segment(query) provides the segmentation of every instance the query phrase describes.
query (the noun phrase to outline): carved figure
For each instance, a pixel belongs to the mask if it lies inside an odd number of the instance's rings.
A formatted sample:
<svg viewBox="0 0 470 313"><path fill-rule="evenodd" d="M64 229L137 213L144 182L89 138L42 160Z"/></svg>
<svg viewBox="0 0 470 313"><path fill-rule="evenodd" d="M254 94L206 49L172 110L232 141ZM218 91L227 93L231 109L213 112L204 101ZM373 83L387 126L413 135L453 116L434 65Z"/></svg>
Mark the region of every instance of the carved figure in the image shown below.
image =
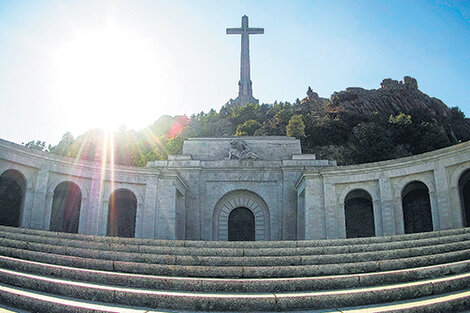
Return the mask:
<svg viewBox="0 0 470 313"><path fill-rule="evenodd" d="M236 159L245 160L249 159L254 160L259 159L259 155L258 157L255 153L253 153L246 143L241 140L234 140L230 142L231 147L228 152L226 159Z"/></svg>

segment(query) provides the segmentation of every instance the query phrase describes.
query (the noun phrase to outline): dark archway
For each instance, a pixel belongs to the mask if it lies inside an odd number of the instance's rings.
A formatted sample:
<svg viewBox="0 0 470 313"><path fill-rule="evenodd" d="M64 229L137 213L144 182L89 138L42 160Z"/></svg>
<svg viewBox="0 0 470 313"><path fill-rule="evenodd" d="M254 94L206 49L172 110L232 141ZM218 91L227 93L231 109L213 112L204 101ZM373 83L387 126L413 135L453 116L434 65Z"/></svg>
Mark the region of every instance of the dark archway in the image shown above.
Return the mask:
<svg viewBox="0 0 470 313"><path fill-rule="evenodd" d="M368 192L361 189L350 191L347 195L344 202L345 219L346 229L346 238L371 237L375 236L375 228L373 207L372 198Z"/></svg>
<svg viewBox="0 0 470 313"><path fill-rule="evenodd" d="M254 214L248 209L243 207L239 207L232 210L228 218L228 241L255 241L255 223Z"/></svg>
<svg viewBox="0 0 470 313"><path fill-rule="evenodd" d="M80 213L82 194L79 186L72 182L62 182L55 188L53 198L51 213L50 230L52 231L74 233L78 233Z"/></svg>
<svg viewBox="0 0 470 313"><path fill-rule="evenodd" d="M108 218L107 231L107 235L121 237L135 237L136 209L137 211L137 200L133 192L127 189L118 189L111 194L109 204Z"/></svg>
<svg viewBox="0 0 470 313"><path fill-rule="evenodd" d="M460 177L458 186L459 188L459 192L461 203L463 222L463 226L466 227L470 227L470 169L464 172Z"/></svg>
<svg viewBox="0 0 470 313"><path fill-rule="evenodd" d="M433 229L431 207L428 187L423 183L419 181L415 181L406 185L402 192L402 202L405 233L414 233L432 231Z"/></svg>
<svg viewBox="0 0 470 313"><path fill-rule="evenodd" d="M18 170L7 170L0 175L0 225L19 227L20 225L20 220L22 213L26 188L26 181L23 175Z"/></svg>

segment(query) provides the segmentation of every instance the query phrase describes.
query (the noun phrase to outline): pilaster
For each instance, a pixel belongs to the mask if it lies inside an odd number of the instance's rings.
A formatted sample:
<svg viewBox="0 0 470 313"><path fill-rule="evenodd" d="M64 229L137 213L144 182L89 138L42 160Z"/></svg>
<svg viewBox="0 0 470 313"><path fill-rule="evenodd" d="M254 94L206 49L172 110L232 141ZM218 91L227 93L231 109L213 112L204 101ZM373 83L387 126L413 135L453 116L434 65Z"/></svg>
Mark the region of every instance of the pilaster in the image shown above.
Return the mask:
<svg viewBox="0 0 470 313"><path fill-rule="evenodd" d="M436 162L434 169L434 179L436 186L435 198L436 198L438 214L439 228L440 230L452 228L452 218L450 212L450 208L449 187L446 170L444 166L441 162Z"/></svg>
<svg viewBox="0 0 470 313"><path fill-rule="evenodd" d="M381 176L379 179L380 204L381 209L382 221L382 228L384 236L397 234L397 229L395 221L396 221L397 217L395 213L393 196L391 182L389 177Z"/></svg>
<svg viewBox="0 0 470 313"><path fill-rule="evenodd" d="M37 172L36 180L35 184L34 193L33 203L31 213L30 228L37 229L44 229L43 217L45 212L47 190L47 186L49 174L49 170L46 166L46 168L40 168Z"/></svg>

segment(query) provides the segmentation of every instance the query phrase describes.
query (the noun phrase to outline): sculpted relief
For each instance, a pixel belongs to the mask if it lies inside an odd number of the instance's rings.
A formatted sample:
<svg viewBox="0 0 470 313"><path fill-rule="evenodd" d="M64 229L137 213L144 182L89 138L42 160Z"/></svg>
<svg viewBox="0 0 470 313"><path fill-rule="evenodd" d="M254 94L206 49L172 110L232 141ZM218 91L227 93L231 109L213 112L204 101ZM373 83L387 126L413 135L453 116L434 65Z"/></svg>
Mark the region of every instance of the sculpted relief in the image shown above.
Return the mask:
<svg viewBox="0 0 470 313"><path fill-rule="evenodd" d="M240 140L234 140L230 142L230 147L225 159L229 159L250 160L257 160L261 158L254 153L253 153L249 147L244 141Z"/></svg>

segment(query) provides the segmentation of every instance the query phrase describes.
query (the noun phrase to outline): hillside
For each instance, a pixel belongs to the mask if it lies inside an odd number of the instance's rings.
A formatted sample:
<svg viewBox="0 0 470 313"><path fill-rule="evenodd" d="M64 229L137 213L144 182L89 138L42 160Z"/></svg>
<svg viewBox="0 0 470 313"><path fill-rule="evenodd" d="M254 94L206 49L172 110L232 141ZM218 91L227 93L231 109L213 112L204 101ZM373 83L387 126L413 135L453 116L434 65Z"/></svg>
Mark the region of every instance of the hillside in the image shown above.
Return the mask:
<svg viewBox="0 0 470 313"><path fill-rule="evenodd" d="M202 112L191 116L162 116L155 123L140 131L128 130L123 126L113 134L114 145L106 145L105 141L110 140L102 130L91 130L76 138L67 132L56 146L49 145L49 152L82 159L99 160L113 153L115 163L126 165L145 166L148 161L167 158L167 155L180 153L184 139L191 137L211 137L257 135L285 135L297 137L301 140L303 153L316 153L319 158L337 160L339 164L353 164L377 161L412 155L438 149L464 141L470 140L470 120L456 107L450 108L438 99L430 97L419 90L417 80L406 76L402 82L389 79L383 80L379 89L368 90L360 88L348 88L344 91L336 92L328 99L322 98L309 87L305 98L294 103L252 104L241 106L226 103L219 111L212 110L207 113ZM25 146L45 150L45 144L39 141L32 141Z"/></svg>

